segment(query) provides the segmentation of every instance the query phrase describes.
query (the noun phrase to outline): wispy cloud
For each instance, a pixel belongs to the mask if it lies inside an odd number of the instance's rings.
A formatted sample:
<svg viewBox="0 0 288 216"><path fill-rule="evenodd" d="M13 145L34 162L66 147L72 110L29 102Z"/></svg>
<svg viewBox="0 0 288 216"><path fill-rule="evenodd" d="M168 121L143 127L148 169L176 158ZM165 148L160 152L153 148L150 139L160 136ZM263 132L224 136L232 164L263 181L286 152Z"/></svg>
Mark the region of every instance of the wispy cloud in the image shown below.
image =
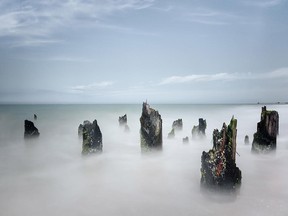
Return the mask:
<svg viewBox="0 0 288 216"><path fill-rule="evenodd" d="M288 69L287 67L285 68L280 68L264 75L266 76L264 77L269 78L286 78L288 82Z"/></svg>
<svg viewBox="0 0 288 216"><path fill-rule="evenodd" d="M223 14L218 11L209 9L207 9L199 8L187 14L188 15L192 17L213 17L218 16L222 14L223 16Z"/></svg>
<svg viewBox="0 0 288 216"><path fill-rule="evenodd" d="M106 29L123 33L128 34L139 35L152 36L156 36L157 34L155 33L143 31L136 29L123 26L115 25L104 23L99 23L93 26L100 28Z"/></svg>
<svg viewBox="0 0 288 216"><path fill-rule="evenodd" d="M281 4L284 0L250 0L248 1L243 1L244 4L253 6L258 7L271 7L276 6Z"/></svg>
<svg viewBox="0 0 288 216"><path fill-rule="evenodd" d="M173 76L167 77L161 80L158 85L179 84L195 82L202 82L221 81L225 81L246 80L259 80L280 79L287 80L288 82L288 68L280 68L273 71L265 73L227 73L205 74L195 74L184 76Z"/></svg>
<svg viewBox="0 0 288 216"><path fill-rule="evenodd" d="M230 23L219 21L205 20L201 19L203 20L199 19L191 19L188 21L201 24L212 25L227 25Z"/></svg>
<svg viewBox="0 0 288 216"><path fill-rule="evenodd" d="M236 15L228 12L221 11L205 8L197 8L193 10L195 11L191 11L185 14L185 18L187 21L201 24L210 25L227 25L231 23L234 19L238 19L240 17Z"/></svg>
<svg viewBox="0 0 288 216"><path fill-rule="evenodd" d="M51 39L51 38L55 32L60 31L64 27L74 28L72 26L79 26L83 27L86 23L90 28L92 24L95 28L108 27L103 20L106 17L125 10L141 10L153 6L154 0L117 0L103 1L93 0L89 1L81 0L69 0L65 1L47 0L31 0L23 1L20 3L16 1L1 0L0 5L0 37L7 37L18 38L16 41L14 46L26 46L31 45L33 46L46 44L55 39ZM123 32L136 33L130 29L126 29L120 27L116 30L125 30ZM19 39L24 42L20 44Z"/></svg>
<svg viewBox="0 0 288 216"><path fill-rule="evenodd" d="M162 12L168 12L172 11L174 7L171 5L169 5L165 7L154 7L156 6L152 7L151 8L151 9Z"/></svg>
<svg viewBox="0 0 288 216"><path fill-rule="evenodd" d="M91 84L85 85L81 85L75 86L71 88L74 91L81 91L81 92L85 91L89 91L97 89L101 89L111 86L116 82L112 81L103 81L101 82L96 82Z"/></svg>
<svg viewBox="0 0 288 216"><path fill-rule="evenodd" d="M168 77L162 80L159 84L160 85L172 84L179 83L198 82L203 82L221 80L232 80L236 78L233 74L223 73L219 73L217 74L202 74L182 76L174 76Z"/></svg>
<svg viewBox="0 0 288 216"><path fill-rule="evenodd" d="M60 40L46 39L30 38L26 38L23 40L17 40L13 42L10 43L10 47L30 47L39 46L43 46L51 44L59 43L63 42Z"/></svg>
<svg viewBox="0 0 288 216"><path fill-rule="evenodd" d="M53 57L44 57L46 58L42 60L47 61L65 62L91 62L94 60L92 59L78 57L66 56L55 56Z"/></svg>
<svg viewBox="0 0 288 216"><path fill-rule="evenodd" d="M36 62L34 61L40 62L38 61L47 62L75 62L79 63L83 62L84 63L96 61L92 58L88 58L80 56L74 55L65 54L61 55L55 55L51 56L43 55L36 54L37 55L22 56L24 55L14 55L10 58L14 59L27 61Z"/></svg>

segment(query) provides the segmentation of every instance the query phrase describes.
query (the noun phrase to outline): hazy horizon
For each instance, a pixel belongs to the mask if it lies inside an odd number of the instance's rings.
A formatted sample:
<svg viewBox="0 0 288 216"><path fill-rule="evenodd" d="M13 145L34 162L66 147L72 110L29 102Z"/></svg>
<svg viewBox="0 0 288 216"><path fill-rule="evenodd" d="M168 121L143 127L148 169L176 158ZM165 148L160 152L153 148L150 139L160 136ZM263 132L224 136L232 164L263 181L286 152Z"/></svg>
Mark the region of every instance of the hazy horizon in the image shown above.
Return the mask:
<svg viewBox="0 0 288 216"><path fill-rule="evenodd" d="M270 102L264 103L266 102L252 103L228 103L156 103L158 102L150 103L148 100L148 104L153 105L196 105L194 106L201 105L241 105L263 105L261 106L267 105L287 105L288 103L288 102ZM18 102L12 103L0 103L0 105L4 105L2 106L9 105L139 105L141 106L144 101L140 102L134 103L115 103L111 102L103 103L16 103Z"/></svg>

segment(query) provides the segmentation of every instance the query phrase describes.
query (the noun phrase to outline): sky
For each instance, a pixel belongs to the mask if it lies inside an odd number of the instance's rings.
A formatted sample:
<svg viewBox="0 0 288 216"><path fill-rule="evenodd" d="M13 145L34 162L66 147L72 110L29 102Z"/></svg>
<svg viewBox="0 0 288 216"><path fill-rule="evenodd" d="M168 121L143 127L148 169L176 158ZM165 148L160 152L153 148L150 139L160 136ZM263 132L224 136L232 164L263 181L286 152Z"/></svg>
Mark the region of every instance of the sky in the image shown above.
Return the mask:
<svg viewBox="0 0 288 216"><path fill-rule="evenodd" d="M288 0L127 0L0 0L0 103L141 103L147 100L151 103L245 103L288 102Z"/></svg>

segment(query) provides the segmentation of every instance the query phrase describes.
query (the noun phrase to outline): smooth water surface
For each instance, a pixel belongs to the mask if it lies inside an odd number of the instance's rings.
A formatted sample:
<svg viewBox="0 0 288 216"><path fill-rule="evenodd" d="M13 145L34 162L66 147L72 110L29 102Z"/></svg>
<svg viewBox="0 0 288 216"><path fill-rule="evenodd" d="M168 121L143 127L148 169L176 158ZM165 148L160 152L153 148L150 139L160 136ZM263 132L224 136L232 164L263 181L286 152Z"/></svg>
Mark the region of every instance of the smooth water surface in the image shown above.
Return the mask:
<svg viewBox="0 0 288 216"><path fill-rule="evenodd" d="M163 151L147 154L141 154L139 128L142 105L0 105L0 215L6 216L19 215L39 216L62 215L76 216L81 215L169 215L173 216L188 215L288 215L288 174L287 170L288 162L288 105L270 105L266 109L274 109L279 112L280 120L280 130L276 154L258 155L251 154L251 144L257 123L260 119L261 105L150 105L161 113L163 121ZM238 120L237 150L238 154L236 163L242 172L242 185L237 193L213 193L200 191L200 172L202 151L212 148L212 133L215 128L221 129L223 122L229 123L233 114ZM97 119L103 135L103 154L86 157L81 156L82 141L77 132L78 126L84 120L92 120ZM191 140L191 128L197 124L200 117L207 119L206 140ZM39 138L24 140L24 119L32 119L40 132ZM176 133L175 139L167 139L168 134L171 130L172 122L179 118L183 118L183 131ZM123 128L119 128L118 117L127 113L130 133L125 133ZM250 137L250 145L244 145L244 138L246 134ZM181 139L188 135L191 143L183 144ZM33 120L33 113L38 114L38 120Z"/></svg>

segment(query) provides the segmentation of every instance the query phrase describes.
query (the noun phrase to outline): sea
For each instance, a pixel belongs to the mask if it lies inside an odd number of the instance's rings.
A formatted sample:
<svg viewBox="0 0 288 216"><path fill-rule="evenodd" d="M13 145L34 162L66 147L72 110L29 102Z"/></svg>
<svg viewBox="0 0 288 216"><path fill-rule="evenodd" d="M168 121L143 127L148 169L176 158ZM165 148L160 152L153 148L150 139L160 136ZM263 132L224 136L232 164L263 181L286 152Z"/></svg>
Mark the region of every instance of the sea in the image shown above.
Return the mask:
<svg viewBox="0 0 288 216"><path fill-rule="evenodd" d="M278 111L280 120L276 152L269 154L251 154L251 145L260 117L262 104L238 105L202 105L150 104L152 108L158 110L163 120L163 147L161 151L145 153L140 148L140 118L143 104L99 105L0 105L0 216L18 216L22 215L37 216L91 216L99 215L104 216L143 216L164 215L173 216L210 215L221 216L225 215L288 216L288 104L268 104L266 109ZM212 148L212 134L214 129L221 129L224 122L228 124L233 115L238 120L237 129L237 154L236 163L242 172L242 183L239 189L234 191L203 191L200 186L201 153ZM92 121L96 119L103 135L103 153L89 156L82 156L82 138L78 136L78 126L85 120ZM198 125L198 118L205 118L207 123L205 139L192 139L191 131L194 125ZM24 119L33 121L40 133L40 137L33 139L24 139ZM183 121L183 131L176 131L175 139L168 139L168 134L171 130L173 121L181 118ZM127 114L130 131L126 132L119 126L118 117ZM249 136L250 144L244 145L245 134ZM189 143L183 143L182 138L189 136ZM34 114L38 116L37 120L32 119Z"/></svg>

